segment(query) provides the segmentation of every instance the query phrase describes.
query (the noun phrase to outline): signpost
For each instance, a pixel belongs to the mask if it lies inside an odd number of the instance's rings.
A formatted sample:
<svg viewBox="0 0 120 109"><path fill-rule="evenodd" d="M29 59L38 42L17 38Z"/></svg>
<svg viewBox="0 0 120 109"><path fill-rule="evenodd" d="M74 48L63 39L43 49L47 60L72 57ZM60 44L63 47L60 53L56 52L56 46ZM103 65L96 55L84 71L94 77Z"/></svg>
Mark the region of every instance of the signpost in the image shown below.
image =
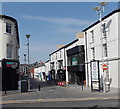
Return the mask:
<svg viewBox="0 0 120 109"><path fill-rule="evenodd" d="M99 61L98 60L95 60L91 61L91 91L100 91L100 82L99 69Z"/></svg>

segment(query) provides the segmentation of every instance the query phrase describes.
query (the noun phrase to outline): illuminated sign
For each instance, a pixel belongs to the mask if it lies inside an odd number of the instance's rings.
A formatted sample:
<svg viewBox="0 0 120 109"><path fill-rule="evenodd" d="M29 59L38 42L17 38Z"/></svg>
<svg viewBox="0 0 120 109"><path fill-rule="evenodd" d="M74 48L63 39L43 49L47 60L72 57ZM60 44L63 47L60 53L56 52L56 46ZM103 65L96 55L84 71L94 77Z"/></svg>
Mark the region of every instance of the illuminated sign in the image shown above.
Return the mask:
<svg viewBox="0 0 120 109"><path fill-rule="evenodd" d="M10 67L15 69L18 65L18 63L14 62L6 62L6 67Z"/></svg>

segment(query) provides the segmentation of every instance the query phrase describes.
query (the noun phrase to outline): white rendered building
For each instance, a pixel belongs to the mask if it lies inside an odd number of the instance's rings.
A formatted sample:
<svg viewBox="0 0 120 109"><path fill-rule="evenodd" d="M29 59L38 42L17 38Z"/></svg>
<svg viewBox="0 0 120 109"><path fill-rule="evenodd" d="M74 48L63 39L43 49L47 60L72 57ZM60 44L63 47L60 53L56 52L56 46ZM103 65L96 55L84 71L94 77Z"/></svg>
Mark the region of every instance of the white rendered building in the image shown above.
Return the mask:
<svg viewBox="0 0 120 109"><path fill-rule="evenodd" d="M45 76L44 78L45 74L44 76L45 72L45 66L38 66L40 67L34 68L34 78L37 78L41 80L41 81L45 81Z"/></svg>
<svg viewBox="0 0 120 109"><path fill-rule="evenodd" d="M2 15L0 15L0 37L1 35L0 40L0 60L5 59L3 58L8 59L19 60L19 58L18 51L20 47L19 40L18 27L16 19L13 18L8 16Z"/></svg>
<svg viewBox="0 0 120 109"><path fill-rule="evenodd" d="M2 90L14 90L18 89L19 72L19 56L18 51L20 47L19 40L19 36L18 29L17 20L11 17L3 15L0 15L0 74L3 74L0 77L2 77L1 80L2 86Z"/></svg>
<svg viewBox="0 0 120 109"><path fill-rule="evenodd" d="M72 42L67 44L64 46L63 46L54 52L49 55L50 57L50 63L51 67L50 68L50 72L52 76L52 79L55 80L64 81L68 82L70 81L69 76L68 65L69 67L68 62L67 51L73 48L80 47L78 46L84 45L84 37L83 33L77 33L77 39ZM70 55L73 56L74 52L73 54ZM78 52L77 50L77 52L76 55Z"/></svg>
<svg viewBox="0 0 120 109"><path fill-rule="evenodd" d="M61 73L61 74L65 75L65 69L66 65L65 58L65 47L63 46L60 48L59 48L48 56L50 56L50 71L52 80L58 79L59 77L60 71ZM65 81L65 78L64 79Z"/></svg>
<svg viewBox="0 0 120 109"><path fill-rule="evenodd" d="M92 78L91 71L91 66L90 62L96 60L100 61L99 62L99 66L98 64L99 70L98 68L100 75L100 87L103 88L104 80L102 79L105 79L105 82L106 86L104 87L111 87L116 88L120 88L120 86L118 87L119 83L118 85L119 80L118 80L120 76L120 9L114 11L102 18L102 22L98 21L91 25L87 28L82 31L85 33L85 50L86 58L85 56L86 70L86 82L88 86L91 86L91 76ZM108 69L103 71L102 66L104 64L106 64ZM102 56L102 51L103 53L103 59ZM102 32L100 31L101 29L102 31Z"/></svg>
<svg viewBox="0 0 120 109"><path fill-rule="evenodd" d="M49 60L45 62L45 73L48 77L50 70L50 60Z"/></svg>

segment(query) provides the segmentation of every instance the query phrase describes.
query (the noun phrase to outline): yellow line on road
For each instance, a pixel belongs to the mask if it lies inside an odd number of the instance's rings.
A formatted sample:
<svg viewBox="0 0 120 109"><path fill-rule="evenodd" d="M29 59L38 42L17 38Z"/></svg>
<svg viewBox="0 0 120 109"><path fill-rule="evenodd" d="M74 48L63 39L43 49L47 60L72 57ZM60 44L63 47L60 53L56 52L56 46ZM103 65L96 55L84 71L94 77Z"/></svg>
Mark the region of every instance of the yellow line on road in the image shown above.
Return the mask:
<svg viewBox="0 0 120 109"><path fill-rule="evenodd" d="M20 100L8 101L4 101L0 102L0 104L5 104L18 103L29 103L42 102L57 102L62 101L60 102L65 101L79 101L92 100L101 100L114 99L120 99L120 98L116 97L111 97L107 98L109 97L105 98L99 98L101 97L97 98L86 98L76 99L78 98L70 99L43 99L29 100Z"/></svg>

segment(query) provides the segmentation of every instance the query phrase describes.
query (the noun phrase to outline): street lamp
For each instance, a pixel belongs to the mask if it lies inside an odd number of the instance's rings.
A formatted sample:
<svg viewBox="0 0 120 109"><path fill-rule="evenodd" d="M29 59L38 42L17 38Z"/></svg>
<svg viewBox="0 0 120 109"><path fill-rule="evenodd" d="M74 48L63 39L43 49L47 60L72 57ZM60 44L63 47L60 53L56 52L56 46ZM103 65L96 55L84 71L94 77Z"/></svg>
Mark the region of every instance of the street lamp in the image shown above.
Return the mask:
<svg viewBox="0 0 120 109"><path fill-rule="evenodd" d="M24 54L24 60L26 66L26 54Z"/></svg>
<svg viewBox="0 0 120 109"><path fill-rule="evenodd" d="M104 12L104 8L106 4L107 6L108 2L100 2L99 4L100 6L94 8L94 9L97 13L99 17L100 25L100 32L101 36L100 34L101 41L101 45L102 59L102 66L104 64L103 55L103 42L102 29L102 13ZM103 88L104 94L106 92L105 81L105 73L104 75L105 72L103 70Z"/></svg>
<svg viewBox="0 0 120 109"><path fill-rule="evenodd" d="M27 72L26 65L26 54L24 54L24 72L26 76L26 70Z"/></svg>
<svg viewBox="0 0 120 109"><path fill-rule="evenodd" d="M28 34L26 35L27 41L28 53L28 71L29 69L29 42L30 34Z"/></svg>

